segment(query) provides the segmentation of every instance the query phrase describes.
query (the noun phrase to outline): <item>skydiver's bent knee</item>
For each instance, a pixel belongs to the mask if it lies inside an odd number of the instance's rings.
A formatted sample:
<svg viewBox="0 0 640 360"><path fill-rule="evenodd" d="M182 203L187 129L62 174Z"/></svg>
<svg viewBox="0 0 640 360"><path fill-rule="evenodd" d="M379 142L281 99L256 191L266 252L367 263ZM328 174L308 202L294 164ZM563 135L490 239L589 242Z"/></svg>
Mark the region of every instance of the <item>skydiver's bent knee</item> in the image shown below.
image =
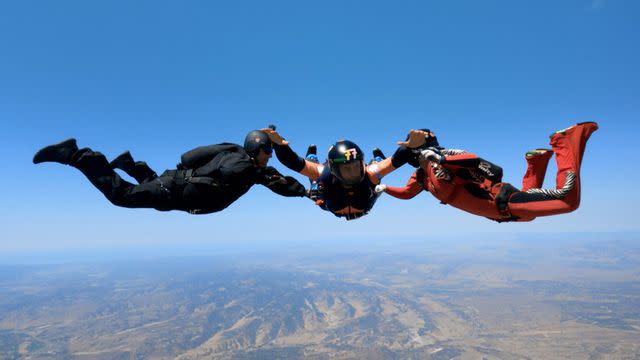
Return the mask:
<svg viewBox="0 0 640 360"><path fill-rule="evenodd" d="M129 208L151 208L162 211L166 211L176 209L172 203L171 188L171 178L159 177L150 182L135 186L132 186L127 189L108 198L114 205Z"/></svg>
<svg viewBox="0 0 640 360"><path fill-rule="evenodd" d="M520 192L513 195L509 200L509 211L515 216L522 219L533 218L540 216L558 215L572 212L579 208L580 201L578 196L561 199L553 199L536 196L524 192Z"/></svg>
<svg viewBox="0 0 640 360"><path fill-rule="evenodd" d="M577 210L580 204L580 191L579 180L577 172L567 172L563 186L556 189L546 189L534 188L514 193L509 199L509 209L516 217L518 212L522 215L537 216L557 215L571 212Z"/></svg>

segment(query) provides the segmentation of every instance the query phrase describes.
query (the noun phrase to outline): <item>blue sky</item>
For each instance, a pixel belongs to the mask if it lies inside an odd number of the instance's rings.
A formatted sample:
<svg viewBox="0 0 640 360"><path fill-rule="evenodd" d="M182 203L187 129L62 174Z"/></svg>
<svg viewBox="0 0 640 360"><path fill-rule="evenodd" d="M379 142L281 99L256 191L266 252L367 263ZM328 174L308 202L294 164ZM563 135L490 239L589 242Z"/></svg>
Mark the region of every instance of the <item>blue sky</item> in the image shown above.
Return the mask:
<svg viewBox="0 0 640 360"><path fill-rule="evenodd" d="M0 144L5 173L0 180L0 252L166 246L184 250L231 239L250 249L254 241L297 240L320 242L327 239L435 238L448 235L513 234L525 232L640 231L634 212L640 197L635 185L639 173L631 161L639 136L640 80L640 4L634 1L516 1L304 2L109 1L7 2L0 7ZM246 132L274 122L300 154L311 141L323 152L338 138L349 138L368 151L377 145L389 154L410 128L430 127L445 146L468 149L504 167L506 180L518 186L525 167L524 151L546 145L551 132L580 121L598 121L601 127L589 143L583 165L583 196L581 208L573 214L539 219L529 224L498 224L440 205L426 193L408 202L383 196L368 217L348 223L316 208L309 200L280 198L257 186L223 213L203 216L115 208L75 169L55 164L31 165L32 154L40 147L73 136L81 146L89 146L112 157L127 149L159 171L175 166L181 153L194 147L224 141L241 142ZM408 166L387 177L385 183L402 185L411 172ZM547 183L552 185L555 167L550 167ZM288 173L275 159L271 163Z"/></svg>

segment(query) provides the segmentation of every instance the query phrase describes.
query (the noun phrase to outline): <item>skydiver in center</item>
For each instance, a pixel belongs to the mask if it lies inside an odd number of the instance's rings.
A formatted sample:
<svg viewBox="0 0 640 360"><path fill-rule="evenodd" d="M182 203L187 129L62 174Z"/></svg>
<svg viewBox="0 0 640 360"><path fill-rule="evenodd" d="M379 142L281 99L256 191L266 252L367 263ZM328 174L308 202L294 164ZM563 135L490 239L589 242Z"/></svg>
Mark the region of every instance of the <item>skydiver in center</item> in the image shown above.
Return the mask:
<svg viewBox="0 0 640 360"><path fill-rule="evenodd" d="M313 182L317 182L317 192L315 201L321 208L347 220L357 219L365 215L371 210L379 195L375 191L375 187L383 177L406 163L412 158L420 154L411 150L423 144L425 138L423 132L411 130L405 142L398 142L399 147L391 158L383 159L379 150L377 152L380 161L365 165L363 153L359 146L349 140L339 140L330 147L326 163L320 164L310 159L305 159L296 154L289 146L287 141L283 139L275 129L262 129L269 137L273 144L277 158L285 166L307 177Z"/></svg>
<svg viewBox="0 0 640 360"><path fill-rule="evenodd" d="M160 211L179 210L195 214L207 214L223 210L244 194L255 184L261 184L280 195L290 197L306 197L306 188L292 177L282 175L274 168L266 165L272 155L272 143L263 131L255 130L248 133L243 146L230 143L224 143L198 147L183 154L177 169L164 171L159 177L145 162L134 161L128 150L109 163L103 154L88 148L78 149L75 139L69 139L57 144L47 146L38 151L33 158L33 163L53 162L68 165L81 171L95 187L114 205L129 208L153 208ZM113 169L120 169L135 179L139 184L133 184L121 178Z"/></svg>

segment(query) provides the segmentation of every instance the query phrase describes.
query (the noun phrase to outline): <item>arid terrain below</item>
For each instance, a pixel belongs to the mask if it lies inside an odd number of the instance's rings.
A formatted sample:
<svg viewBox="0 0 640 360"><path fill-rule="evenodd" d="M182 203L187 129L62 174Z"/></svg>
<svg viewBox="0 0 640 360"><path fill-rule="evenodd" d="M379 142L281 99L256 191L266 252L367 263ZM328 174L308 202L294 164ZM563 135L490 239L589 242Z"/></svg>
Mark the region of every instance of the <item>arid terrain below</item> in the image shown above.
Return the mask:
<svg viewBox="0 0 640 360"><path fill-rule="evenodd" d="M434 244L367 251L293 250L247 254L102 262L94 264L10 265L0 266L0 359L472 359L640 359L640 242L611 240L559 241L550 238L540 242L508 241L461 242L444 246Z"/></svg>

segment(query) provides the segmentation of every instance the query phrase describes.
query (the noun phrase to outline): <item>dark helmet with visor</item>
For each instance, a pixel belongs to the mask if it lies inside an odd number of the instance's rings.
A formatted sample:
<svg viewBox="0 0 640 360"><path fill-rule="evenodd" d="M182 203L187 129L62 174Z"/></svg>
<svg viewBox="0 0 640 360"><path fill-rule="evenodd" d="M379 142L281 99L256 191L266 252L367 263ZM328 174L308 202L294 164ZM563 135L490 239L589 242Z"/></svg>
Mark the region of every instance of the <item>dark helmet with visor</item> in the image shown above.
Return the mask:
<svg viewBox="0 0 640 360"><path fill-rule="evenodd" d="M331 173L346 185L354 185L360 183L363 179L365 175L365 170L364 155L359 146L352 142L347 140L342 140L337 142L330 148L327 159L330 167Z"/></svg>
<svg viewBox="0 0 640 360"><path fill-rule="evenodd" d="M245 139L244 144L244 148L247 153L253 158L257 157L261 149L268 154L272 154L272 143L269 138L268 135L263 132L258 130L255 130L248 133Z"/></svg>

